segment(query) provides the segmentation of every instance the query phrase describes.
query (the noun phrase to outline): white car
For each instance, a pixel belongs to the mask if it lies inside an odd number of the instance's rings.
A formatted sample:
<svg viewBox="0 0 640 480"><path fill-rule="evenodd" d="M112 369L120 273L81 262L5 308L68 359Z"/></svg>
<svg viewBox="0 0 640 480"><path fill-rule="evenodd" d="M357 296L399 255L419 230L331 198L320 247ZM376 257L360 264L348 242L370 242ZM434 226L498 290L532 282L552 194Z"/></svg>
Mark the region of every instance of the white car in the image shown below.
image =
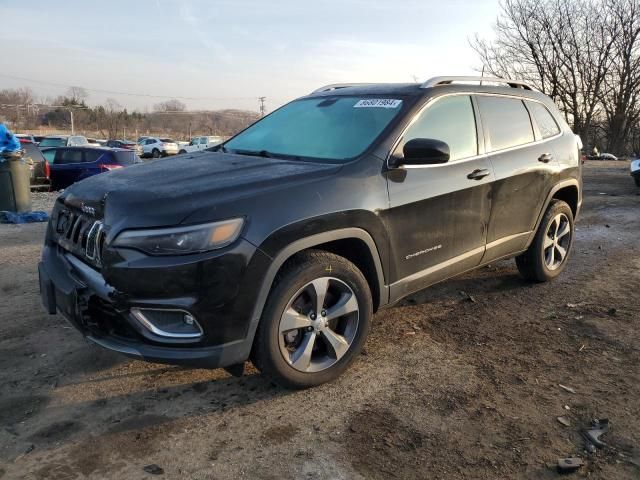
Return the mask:
<svg viewBox="0 0 640 480"><path fill-rule="evenodd" d="M630 168L630 173L631 175L634 179L636 186L640 187L640 159L636 159L631 161Z"/></svg>
<svg viewBox="0 0 640 480"><path fill-rule="evenodd" d="M203 150L214 146L223 142L223 138L218 136L202 136L200 137L194 137L188 145L180 149L179 153L190 153Z"/></svg>
<svg viewBox="0 0 640 480"><path fill-rule="evenodd" d="M157 158L170 155L174 155L178 153L178 146L172 139L153 137L149 137L140 142L142 149L142 157L149 157Z"/></svg>

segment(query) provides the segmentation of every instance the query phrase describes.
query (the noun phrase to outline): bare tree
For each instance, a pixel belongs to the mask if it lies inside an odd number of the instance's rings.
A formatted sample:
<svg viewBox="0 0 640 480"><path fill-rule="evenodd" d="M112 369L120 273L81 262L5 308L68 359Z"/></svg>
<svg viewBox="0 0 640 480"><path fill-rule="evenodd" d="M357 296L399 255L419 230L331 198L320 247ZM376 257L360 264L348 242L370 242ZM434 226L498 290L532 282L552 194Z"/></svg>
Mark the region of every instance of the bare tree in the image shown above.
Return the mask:
<svg viewBox="0 0 640 480"><path fill-rule="evenodd" d="M639 128L640 114L640 0L607 0L607 7L615 33L615 40L613 46L612 62L605 80L604 90L601 99L605 115L604 128L607 138L607 149L614 152L633 151L637 151L633 141L640 133L632 134L633 130Z"/></svg>
<svg viewBox="0 0 640 480"><path fill-rule="evenodd" d="M593 123L599 113L607 73L613 62L612 54L618 33L612 25L611 12L602 6L602 2L594 0L505 0L494 28L496 38L490 42L477 37L472 42L472 46L478 53L487 71L498 76L515 76L529 81L556 101L576 133L581 134L586 145L591 140Z"/></svg>
<svg viewBox="0 0 640 480"><path fill-rule="evenodd" d="M84 103L88 97L88 92L85 88L77 86L72 86L67 89L66 96L69 99L76 105L84 104Z"/></svg>
<svg viewBox="0 0 640 480"><path fill-rule="evenodd" d="M179 100L175 99L171 99L166 101L161 102L154 105L154 110L158 112L182 112L186 110L186 105Z"/></svg>

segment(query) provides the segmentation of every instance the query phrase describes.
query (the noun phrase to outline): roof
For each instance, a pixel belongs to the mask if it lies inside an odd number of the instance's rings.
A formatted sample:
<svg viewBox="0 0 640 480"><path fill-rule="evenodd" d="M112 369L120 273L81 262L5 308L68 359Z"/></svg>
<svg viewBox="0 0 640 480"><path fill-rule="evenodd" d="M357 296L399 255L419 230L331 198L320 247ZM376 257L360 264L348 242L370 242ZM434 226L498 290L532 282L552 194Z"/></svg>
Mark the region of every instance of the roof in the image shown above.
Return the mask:
<svg viewBox="0 0 640 480"><path fill-rule="evenodd" d="M392 95L411 97L431 96L438 92L457 92L506 94L541 100L547 100L547 96L535 90L524 82L515 80L486 77L435 77L423 83L387 83L337 84L324 86L312 92L309 96L325 96ZM495 84L498 82L504 85Z"/></svg>

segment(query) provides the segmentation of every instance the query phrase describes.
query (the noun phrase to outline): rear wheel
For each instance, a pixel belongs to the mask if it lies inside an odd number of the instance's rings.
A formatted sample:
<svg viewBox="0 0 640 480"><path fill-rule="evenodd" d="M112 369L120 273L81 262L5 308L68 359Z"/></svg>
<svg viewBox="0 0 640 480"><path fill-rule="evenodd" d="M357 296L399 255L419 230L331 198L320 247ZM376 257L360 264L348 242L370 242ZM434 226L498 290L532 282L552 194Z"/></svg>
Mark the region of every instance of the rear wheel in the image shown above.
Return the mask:
<svg viewBox="0 0 640 480"><path fill-rule="evenodd" d="M540 224L533 241L528 250L516 258L517 267L524 278L531 281L544 282L552 279L559 275L565 267L573 241L574 227L572 210L566 202L559 200L553 200L549 206Z"/></svg>
<svg viewBox="0 0 640 480"><path fill-rule="evenodd" d="M252 359L262 373L280 385L290 388L305 388L321 384L335 379L354 361L361 349L370 330L372 311L372 302L370 290L364 276L351 262L340 256L320 251L310 251L302 254L288 263L278 275L268 299L255 339Z"/></svg>

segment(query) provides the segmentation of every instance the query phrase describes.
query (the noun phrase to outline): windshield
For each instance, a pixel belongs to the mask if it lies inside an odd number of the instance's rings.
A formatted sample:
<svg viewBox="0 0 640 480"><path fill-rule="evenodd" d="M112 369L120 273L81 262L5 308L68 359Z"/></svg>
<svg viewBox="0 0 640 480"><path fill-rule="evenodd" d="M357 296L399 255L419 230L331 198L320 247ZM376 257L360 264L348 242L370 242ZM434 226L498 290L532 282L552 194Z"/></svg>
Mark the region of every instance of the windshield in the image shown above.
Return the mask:
<svg viewBox="0 0 640 480"><path fill-rule="evenodd" d="M67 138L45 138L40 142L39 146L42 147L53 147L66 146L67 142Z"/></svg>
<svg viewBox="0 0 640 480"><path fill-rule="evenodd" d="M351 96L337 96L297 100L281 108L248 128L224 144L224 149L238 153L251 153L267 156L292 156L343 161L360 155L370 146L401 109L402 100L387 98L367 98Z"/></svg>

